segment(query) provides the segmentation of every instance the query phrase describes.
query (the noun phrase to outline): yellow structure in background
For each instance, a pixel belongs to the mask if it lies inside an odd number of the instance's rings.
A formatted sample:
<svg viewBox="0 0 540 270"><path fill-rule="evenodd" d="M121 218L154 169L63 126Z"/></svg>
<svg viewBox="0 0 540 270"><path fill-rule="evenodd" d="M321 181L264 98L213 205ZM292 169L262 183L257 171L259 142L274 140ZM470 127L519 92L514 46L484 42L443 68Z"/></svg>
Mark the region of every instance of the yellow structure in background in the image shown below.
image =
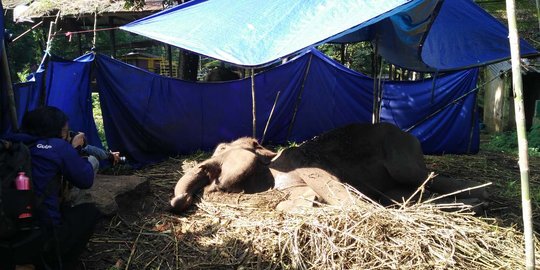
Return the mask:
<svg viewBox="0 0 540 270"><path fill-rule="evenodd" d="M177 78L178 76L178 67L177 63L173 62L172 65L172 71L169 67L169 62L165 58L150 54L146 53L138 52L131 52L118 58L122 61L129 64L149 71L158 74L165 76Z"/></svg>

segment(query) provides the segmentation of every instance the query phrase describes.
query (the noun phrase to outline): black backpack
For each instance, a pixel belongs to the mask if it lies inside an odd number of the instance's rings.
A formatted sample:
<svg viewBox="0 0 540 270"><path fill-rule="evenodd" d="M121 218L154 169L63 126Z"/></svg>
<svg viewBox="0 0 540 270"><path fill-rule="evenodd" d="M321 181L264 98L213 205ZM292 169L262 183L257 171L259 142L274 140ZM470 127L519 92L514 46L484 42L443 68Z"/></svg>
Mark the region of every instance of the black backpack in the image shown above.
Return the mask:
<svg viewBox="0 0 540 270"><path fill-rule="evenodd" d="M25 143L0 140L0 240L9 239L22 229L26 229L34 224L27 223L33 219L28 217L21 219L21 214L28 216L32 211L35 204L35 200L31 180L30 181L30 190L17 190L15 186L15 180L20 172L24 172L27 177L31 178L31 157L29 149Z"/></svg>

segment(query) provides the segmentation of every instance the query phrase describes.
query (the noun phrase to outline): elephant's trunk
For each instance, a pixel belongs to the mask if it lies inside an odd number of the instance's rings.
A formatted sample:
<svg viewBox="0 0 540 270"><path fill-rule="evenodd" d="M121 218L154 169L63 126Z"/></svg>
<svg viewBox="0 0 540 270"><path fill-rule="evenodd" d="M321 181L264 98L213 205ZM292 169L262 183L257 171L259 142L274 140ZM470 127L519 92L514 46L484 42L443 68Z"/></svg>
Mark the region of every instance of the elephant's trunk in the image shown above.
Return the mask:
<svg viewBox="0 0 540 270"><path fill-rule="evenodd" d="M193 196L199 191L206 186L210 184L210 179L207 173L203 168L202 164L197 167L189 171L183 176L179 179L175 187L174 192L174 198L172 198L170 203L172 207L172 212L182 212L188 208L193 202Z"/></svg>

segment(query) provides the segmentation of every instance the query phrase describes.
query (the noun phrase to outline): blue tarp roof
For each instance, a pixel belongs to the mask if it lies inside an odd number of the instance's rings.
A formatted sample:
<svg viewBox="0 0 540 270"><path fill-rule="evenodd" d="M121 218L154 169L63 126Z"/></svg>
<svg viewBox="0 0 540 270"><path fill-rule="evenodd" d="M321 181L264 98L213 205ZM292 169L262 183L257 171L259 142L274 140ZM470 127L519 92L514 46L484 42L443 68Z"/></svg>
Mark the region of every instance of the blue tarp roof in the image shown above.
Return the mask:
<svg viewBox="0 0 540 270"><path fill-rule="evenodd" d="M510 55L507 28L470 0L343 0L339 1L327 0L275 0L271 1L251 0L194 0L125 25L120 28L207 56L242 66L262 66L278 61L283 57L306 50L311 46L327 42L351 42L377 40L380 54L389 62L408 69L428 72L458 70L508 59ZM537 54L533 47L522 40L521 55Z"/></svg>
<svg viewBox="0 0 540 270"><path fill-rule="evenodd" d="M256 66L274 62L281 57L300 51L313 44L322 42L335 35L360 26L365 26L407 9L413 4L423 2L422 0L361 0L313 0L309 1L291 0L274 0L270 1L252 0L194 0L189 2L136 21L122 27L122 29L139 34L204 55L239 65Z"/></svg>

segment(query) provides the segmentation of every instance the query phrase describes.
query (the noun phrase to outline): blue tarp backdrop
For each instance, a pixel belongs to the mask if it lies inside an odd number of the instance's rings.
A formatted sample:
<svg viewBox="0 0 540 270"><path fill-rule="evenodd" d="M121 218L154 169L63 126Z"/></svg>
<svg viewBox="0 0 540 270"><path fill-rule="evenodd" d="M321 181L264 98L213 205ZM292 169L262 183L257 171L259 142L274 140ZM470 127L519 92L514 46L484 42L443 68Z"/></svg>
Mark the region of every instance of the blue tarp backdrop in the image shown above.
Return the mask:
<svg viewBox="0 0 540 270"><path fill-rule="evenodd" d="M64 111L68 117L71 130L85 133L89 144L99 147L103 147L100 139L98 135L92 112L92 106L90 82L90 69L94 56L93 54L88 54L73 61L69 61L54 57L48 62L47 68L34 73L32 81L13 85L16 107L18 121L20 125L25 112L32 110L38 107L43 93L44 95L45 104L57 107ZM11 124L7 121L2 121L2 134L12 131ZM3 105L7 103L5 95L3 95L1 100ZM45 75L45 86L43 86L44 78ZM9 114L5 113L4 118Z"/></svg>
<svg viewBox="0 0 540 270"><path fill-rule="evenodd" d="M219 83L197 83L167 78L136 68L102 55L98 55L96 71L107 139L110 147L128 154L133 159L141 163L150 163L175 154L192 152L199 149L208 150L221 142L252 134L251 79ZM311 51L294 60L255 76L257 124L257 137L261 139L274 102L280 93L263 142L276 144L290 141L303 141L321 133L354 122L371 122L373 79L348 69L317 51ZM410 132L419 137L425 153L476 153L479 145L478 122L475 109L475 92L453 103L452 101L474 89L476 84L477 70L473 69L436 78L434 92L432 79L422 82L383 82L383 98L382 121L396 124L405 130L418 123ZM425 118L441 108L445 108L433 118Z"/></svg>
<svg viewBox="0 0 540 270"><path fill-rule="evenodd" d="M37 73L35 82L16 85L17 100L19 113L37 107L41 85L41 77L46 76L46 104L59 107L69 115L71 129L86 132L91 144L101 146L92 114L90 91L90 66L94 62L107 141L110 149L120 151L137 164L142 165L156 162L170 156L211 149L221 142L252 135L251 78L234 81L215 83L191 82L165 77L140 69L102 55L88 54L71 62L53 57L48 63L46 71ZM257 138L265 143L278 144L294 141L300 142L326 131L354 122L371 122L373 101L373 79L346 68L315 50L301 55L287 63L255 75ZM425 154L454 153L477 153L479 144L478 122L475 106L476 94L474 90L478 71L473 69L440 76L433 80L410 82L383 81L382 121L393 123L419 137ZM274 113L269 116L275 102ZM268 121L267 133L263 133Z"/></svg>
<svg viewBox="0 0 540 270"><path fill-rule="evenodd" d="M103 147L97 131L93 116L90 82L90 71L94 56L93 54L88 54L72 61L67 61L60 59L52 59L47 66L46 77L47 75L46 83L47 87L46 96L46 104L57 107L66 113L69 118L69 126L71 130L76 131L84 132L89 144L102 148Z"/></svg>

